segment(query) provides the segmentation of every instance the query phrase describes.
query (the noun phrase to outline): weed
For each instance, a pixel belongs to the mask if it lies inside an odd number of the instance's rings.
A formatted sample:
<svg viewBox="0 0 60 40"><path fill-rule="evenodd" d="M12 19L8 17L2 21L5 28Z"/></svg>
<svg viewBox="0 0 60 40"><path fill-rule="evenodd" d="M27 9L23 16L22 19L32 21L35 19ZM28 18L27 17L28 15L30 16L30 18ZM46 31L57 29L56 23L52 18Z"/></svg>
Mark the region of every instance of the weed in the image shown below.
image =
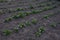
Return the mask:
<svg viewBox="0 0 60 40"><path fill-rule="evenodd" d="M39 27L39 32L42 33L45 31L44 28L45 27L41 27L40 29Z"/></svg>
<svg viewBox="0 0 60 40"><path fill-rule="evenodd" d="M42 10L45 11L46 11L50 9L50 7L46 7Z"/></svg>
<svg viewBox="0 0 60 40"><path fill-rule="evenodd" d="M39 37L41 34L42 33L36 32L35 35Z"/></svg>

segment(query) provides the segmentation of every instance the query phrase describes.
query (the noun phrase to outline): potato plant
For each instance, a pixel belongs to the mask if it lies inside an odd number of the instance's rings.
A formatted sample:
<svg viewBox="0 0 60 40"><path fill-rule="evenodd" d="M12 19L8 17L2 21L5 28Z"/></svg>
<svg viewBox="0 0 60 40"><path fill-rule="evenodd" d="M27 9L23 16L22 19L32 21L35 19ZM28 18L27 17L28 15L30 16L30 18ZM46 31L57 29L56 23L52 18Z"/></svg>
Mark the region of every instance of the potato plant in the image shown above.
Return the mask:
<svg viewBox="0 0 60 40"><path fill-rule="evenodd" d="M47 19L52 16L54 15L54 13L50 13L48 14L43 16L43 18Z"/></svg>
<svg viewBox="0 0 60 40"><path fill-rule="evenodd" d="M40 11L41 10L32 10L32 14L38 14Z"/></svg>
<svg viewBox="0 0 60 40"><path fill-rule="evenodd" d="M31 9L35 9L34 8L31 4L29 8Z"/></svg>
<svg viewBox="0 0 60 40"><path fill-rule="evenodd" d="M34 34L39 37L40 37L45 30L44 27L40 27L42 28L39 28L37 32Z"/></svg>
<svg viewBox="0 0 60 40"><path fill-rule="evenodd" d="M24 9L22 8L17 8L16 11L20 11Z"/></svg>
<svg viewBox="0 0 60 40"><path fill-rule="evenodd" d="M6 18L4 21L4 22L8 22L12 20L11 16L10 18Z"/></svg>
<svg viewBox="0 0 60 40"><path fill-rule="evenodd" d="M24 12L22 12L18 14L20 18L24 18L25 16Z"/></svg>
<svg viewBox="0 0 60 40"><path fill-rule="evenodd" d="M29 12L25 12L26 17L27 16L33 13Z"/></svg>
<svg viewBox="0 0 60 40"><path fill-rule="evenodd" d="M20 28L24 28L25 26L25 24L23 23L21 23L17 26Z"/></svg>
<svg viewBox="0 0 60 40"><path fill-rule="evenodd" d="M13 30L17 33L19 30L20 29L15 27Z"/></svg>
<svg viewBox="0 0 60 40"><path fill-rule="evenodd" d="M11 34L11 31L9 30L5 30L2 32L4 33L2 34L7 36Z"/></svg>
<svg viewBox="0 0 60 40"><path fill-rule="evenodd" d="M58 25L55 23L51 23L50 26L52 27L56 27Z"/></svg>
<svg viewBox="0 0 60 40"><path fill-rule="evenodd" d="M49 16L48 15L44 15L43 18L48 19Z"/></svg>
<svg viewBox="0 0 60 40"><path fill-rule="evenodd" d="M33 24L37 24L37 19L32 19L31 22Z"/></svg>
<svg viewBox="0 0 60 40"><path fill-rule="evenodd" d="M31 22L27 21L24 23L28 26L32 25L31 24Z"/></svg>
<svg viewBox="0 0 60 40"><path fill-rule="evenodd" d="M11 17L15 19L19 18L19 16L18 15L14 15L14 16Z"/></svg>

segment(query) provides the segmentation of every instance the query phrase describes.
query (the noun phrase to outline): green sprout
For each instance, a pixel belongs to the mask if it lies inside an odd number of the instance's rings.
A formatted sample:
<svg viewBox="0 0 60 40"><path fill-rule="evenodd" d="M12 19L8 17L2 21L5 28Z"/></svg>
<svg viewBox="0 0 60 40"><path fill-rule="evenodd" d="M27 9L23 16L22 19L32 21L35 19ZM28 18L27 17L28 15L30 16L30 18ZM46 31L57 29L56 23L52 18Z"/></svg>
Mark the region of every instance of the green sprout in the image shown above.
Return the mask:
<svg viewBox="0 0 60 40"><path fill-rule="evenodd" d="M3 34L7 36L11 34L11 31L9 30L5 30L4 29Z"/></svg>
<svg viewBox="0 0 60 40"><path fill-rule="evenodd" d="M32 19L31 23L32 22L34 24L38 23L37 22L37 19Z"/></svg>
<svg viewBox="0 0 60 40"><path fill-rule="evenodd" d="M52 27L56 27L56 23L53 23L49 25Z"/></svg>
<svg viewBox="0 0 60 40"><path fill-rule="evenodd" d="M20 17L18 15L14 15L12 18L16 19Z"/></svg>
<svg viewBox="0 0 60 40"><path fill-rule="evenodd" d="M27 16L31 14L31 12L25 12L26 17Z"/></svg>
<svg viewBox="0 0 60 40"><path fill-rule="evenodd" d="M39 32L42 33L45 31L44 28L45 27L41 27L40 29L39 27Z"/></svg>
<svg viewBox="0 0 60 40"><path fill-rule="evenodd" d="M24 10L22 8L18 8L15 10L19 11Z"/></svg>
<svg viewBox="0 0 60 40"><path fill-rule="evenodd" d="M18 14L20 16L18 17L24 18L25 17L25 13L22 13L22 12Z"/></svg>
<svg viewBox="0 0 60 40"><path fill-rule="evenodd" d="M49 16L48 15L44 15L43 18L48 19Z"/></svg>
<svg viewBox="0 0 60 40"><path fill-rule="evenodd" d="M24 23L28 26L30 26L32 24L28 21L27 21Z"/></svg>
<svg viewBox="0 0 60 40"><path fill-rule="evenodd" d="M41 34L46 30L42 27L40 28L39 29L37 33L36 31L36 36L39 36L37 37L41 36Z"/></svg>
<svg viewBox="0 0 60 40"><path fill-rule="evenodd" d="M31 5L30 4L30 9L34 9L35 8Z"/></svg>
<svg viewBox="0 0 60 40"><path fill-rule="evenodd" d="M14 28L14 31L17 32L18 32L19 28Z"/></svg>
<svg viewBox="0 0 60 40"><path fill-rule="evenodd" d="M7 18L3 21L6 22L11 21L13 19L11 18Z"/></svg>
<svg viewBox="0 0 60 40"><path fill-rule="evenodd" d="M18 26L20 27L18 28L24 28L25 26L25 24L24 23L20 23Z"/></svg>

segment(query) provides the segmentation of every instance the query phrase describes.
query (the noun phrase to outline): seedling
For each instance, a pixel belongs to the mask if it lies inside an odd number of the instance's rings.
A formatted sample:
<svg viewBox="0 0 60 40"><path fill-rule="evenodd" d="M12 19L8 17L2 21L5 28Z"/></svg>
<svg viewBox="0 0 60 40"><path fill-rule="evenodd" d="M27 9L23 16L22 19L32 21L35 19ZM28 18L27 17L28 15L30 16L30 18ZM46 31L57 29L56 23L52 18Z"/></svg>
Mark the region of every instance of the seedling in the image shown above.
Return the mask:
<svg viewBox="0 0 60 40"><path fill-rule="evenodd" d="M32 14L36 14L40 12L39 10L34 10L33 9Z"/></svg>
<svg viewBox="0 0 60 40"><path fill-rule="evenodd" d="M20 27L18 28L24 28L25 26L25 24L24 23L20 23L18 26Z"/></svg>
<svg viewBox="0 0 60 40"><path fill-rule="evenodd" d="M49 25L52 27L56 27L56 23L53 23Z"/></svg>
<svg viewBox="0 0 60 40"><path fill-rule="evenodd" d="M31 14L31 12L25 12L26 17L27 16Z"/></svg>
<svg viewBox="0 0 60 40"><path fill-rule="evenodd" d="M50 9L50 7L46 7L42 10L45 11L46 11Z"/></svg>
<svg viewBox="0 0 60 40"><path fill-rule="evenodd" d="M36 31L36 36L38 36L38 37L45 31L43 27L42 27L40 28L39 29L37 33Z"/></svg>
<svg viewBox="0 0 60 40"><path fill-rule="evenodd" d="M45 31L43 27L41 27L40 29L39 27L39 32L42 33Z"/></svg>
<svg viewBox="0 0 60 40"><path fill-rule="evenodd" d="M19 15L18 13L19 17L24 18L25 17L25 13L19 13Z"/></svg>
<svg viewBox="0 0 60 40"><path fill-rule="evenodd" d="M18 8L15 10L19 11L24 10L22 8Z"/></svg>
<svg viewBox="0 0 60 40"><path fill-rule="evenodd" d="M53 16L54 14L55 13L52 13L48 14L48 16Z"/></svg>
<svg viewBox="0 0 60 40"><path fill-rule="evenodd" d="M44 2L43 4L39 4L38 8L39 7L44 7L45 6Z"/></svg>
<svg viewBox="0 0 60 40"><path fill-rule="evenodd" d="M38 32L37 32L34 34L38 37L42 34Z"/></svg>
<svg viewBox="0 0 60 40"><path fill-rule="evenodd" d="M31 5L30 4L30 9L34 9L35 8Z"/></svg>
<svg viewBox="0 0 60 40"><path fill-rule="evenodd" d="M32 19L31 23L32 22L34 24L38 23L37 22L37 19Z"/></svg>
<svg viewBox="0 0 60 40"><path fill-rule="evenodd" d="M49 16L48 15L44 15L43 18L48 19Z"/></svg>
<svg viewBox="0 0 60 40"><path fill-rule="evenodd" d="M4 22L7 22L12 20L12 18L6 18Z"/></svg>
<svg viewBox="0 0 60 40"><path fill-rule="evenodd" d="M28 21L27 21L24 23L28 26L30 26L32 24Z"/></svg>
<svg viewBox="0 0 60 40"><path fill-rule="evenodd" d="M12 18L16 19L20 17L18 15L14 15Z"/></svg>
<svg viewBox="0 0 60 40"><path fill-rule="evenodd" d="M7 36L11 34L11 31L9 30L5 30L4 29L3 34Z"/></svg>
<svg viewBox="0 0 60 40"><path fill-rule="evenodd" d="M14 28L14 31L17 33L19 29L20 28Z"/></svg>

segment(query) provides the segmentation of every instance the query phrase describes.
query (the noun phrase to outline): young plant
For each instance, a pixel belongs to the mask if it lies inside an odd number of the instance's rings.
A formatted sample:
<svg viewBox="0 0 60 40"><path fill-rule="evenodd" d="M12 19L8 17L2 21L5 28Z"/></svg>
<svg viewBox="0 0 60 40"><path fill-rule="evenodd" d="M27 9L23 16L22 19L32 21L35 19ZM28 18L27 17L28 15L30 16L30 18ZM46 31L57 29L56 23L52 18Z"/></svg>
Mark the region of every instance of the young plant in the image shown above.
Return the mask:
<svg viewBox="0 0 60 40"><path fill-rule="evenodd" d="M48 15L44 15L43 18L48 19L49 16Z"/></svg>
<svg viewBox="0 0 60 40"><path fill-rule="evenodd" d="M31 14L31 12L25 12L26 17L27 16Z"/></svg>
<svg viewBox="0 0 60 40"><path fill-rule="evenodd" d="M24 28L25 26L25 24L24 23L20 23L18 26L20 27L18 28Z"/></svg>
<svg viewBox="0 0 60 40"><path fill-rule="evenodd" d="M18 15L14 15L12 18L16 19L20 17Z"/></svg>
<svg viewBox="0 0 60 40"><path fill-rule="evenodd" d="M39 10L34 10L33 9L32 14L36 14L40 12Z"/></svg>
<svg viewBox="0 0 60 40"><path fill-rule="evenodd" d="M52 27L56 27L56 23L53 23L49 25Z"/></svg>
<svg viewBox="0 0 60 40"><path fill-rule="evenodd" d="M36 31L36 36L40 37L39 36L46 30L42 27L40 28L39 29L37 33Z"/></svg>
<svg viewBox="0 0 60 40"><path fill-rule="evenodd" d="M36 24L37 23L37 19L32 19L31 23Z"/></svg>
<svg viewBox="0 0 60 40"><path fill-rule="evenodd" d="M19 28L14 28L14 31L17 33L19 30Z"/></svg>
<svg viewBox="0 0 60 40"><path fill-rule="evenodd" d="M18 17L24 18L25 17L25 13L22 13L22 12L18 14L20 16Z"/></svg>
<svg viewBox="0 0 60 40"><path fill-rule="evenodd" d="M13 19L11 18L7 18L3 21L6 22L11 21Z"/></svg>
<svg viewBox="0 0 60 40"><path fill-rule="evenodd" d="M30 9L34 9L35 8L31 5L30 4Z"/></svg>
<svg viewBox="0 0 60 40"><path fill-rule="evenodd" d="M34 34L38 37L42 34L38 32L37 32Z"/></svg>
<svg viewBox="0 0 60 40"><path fill-rule="evenodd" d="M44 27L40 27L42 28L39 28L39 32L42 33L45 31Z"/></svg>
<svg viewBox="0 0 60 40"><path fill-rule="evenodd" d="M22 8L18 8L15 10L19 11L24 10Z"/></svg>
<svg viewBox="0 0 60 40"><path fill-rule="evenodd" d="M50 8L48 7L46 7L42 10L45 11L46 11Z"/></svg>
<svg viewBox="0 0 60 40"><path fill-rule="evenodd" d="M4 29L3 34L7 36L11 34L11 31L9 30L5 30Z"/></svg>
<svg viewBox="0 0 60 40"><path fill-rule="evenodd" d="M48 14L48 16L53 16L54 14L55 13L52 13Z"/></svg>
<svg viewBox="0 0 60 40"><path fill-rule="evenodd" d="M27 21L24 23L28 26L30 26L32 24L28 21Z"/></svg>

